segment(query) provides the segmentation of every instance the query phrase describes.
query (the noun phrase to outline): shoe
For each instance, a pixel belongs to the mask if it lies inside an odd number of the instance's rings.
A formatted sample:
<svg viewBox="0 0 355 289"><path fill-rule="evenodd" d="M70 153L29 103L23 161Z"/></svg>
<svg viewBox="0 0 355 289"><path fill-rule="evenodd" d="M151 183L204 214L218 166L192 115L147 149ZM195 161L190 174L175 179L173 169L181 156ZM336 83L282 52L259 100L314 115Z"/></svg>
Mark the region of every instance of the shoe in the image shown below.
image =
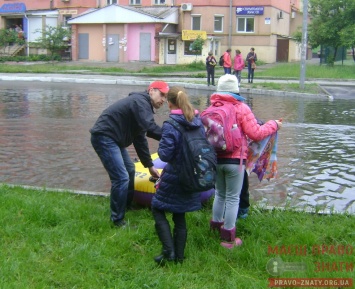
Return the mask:
<svg viewBox="0 0 355 289"><path fill-rule="evenodd" d="M248 217L248 213L249 209L247 208L245 209L239 209L238 214L238 219L246 219Z"/></svg>
<svg viewBox="0 0 355 289"><path fill-rule="evenodd" d="M241 246L242 244L242 240L239 238L235 238L235 240L230 242L221 242L220 245L225 248L230 249L231 249L237 246Z"/></svg>
<svg viewBox="0 0 355 289"><path fill-rule="evenodd" d="M127 224L125 220L117 220L119 221L115 221L113 222L114 226L122 228L125 228Z"/></svg>
<svg viewBox="0 0 355 289"><path fill-rule="evenodd" d="M154 261L159 265L163 266L167 263L165 262L171 262L175 261L175 255L174 251L167 251L163 250L161 254L155 257L154 256Z"/></svg>

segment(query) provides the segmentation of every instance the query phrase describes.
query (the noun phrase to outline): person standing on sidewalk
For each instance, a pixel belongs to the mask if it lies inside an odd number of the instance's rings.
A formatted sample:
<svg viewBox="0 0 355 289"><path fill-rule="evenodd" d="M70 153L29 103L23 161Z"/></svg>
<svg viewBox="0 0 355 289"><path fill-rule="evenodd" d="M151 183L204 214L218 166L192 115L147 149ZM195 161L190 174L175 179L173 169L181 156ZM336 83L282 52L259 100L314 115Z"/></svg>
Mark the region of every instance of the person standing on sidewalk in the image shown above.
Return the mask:
<svg viewBox="0 0 355 289"><path fill-rule="evenodd" d="M241 79L241 75L242 71L245 67L244 59L242 57L241 52L238 48L236 51L236 56L234 58L234 73L238 80L238 83L240 87Z"/></svg>
<svg viewBox="0 0 355 289"><path fill-rule="evenodd" d="M223 61L224 59L223 65L225 74L231 74L232 63L231 56L231 49L229 48L223 55Z"/></svg>
<svg viewBox="0 0 355 289"><path fill-rule="evenodd" d="M257 62L257 56L255 52L255 49L252 47L247 55L246 59L248 66L248 83L253 83L254 76L255 64L256 60Z"/></svg>
<svg viewBox="0 0 355 289"><path fill-rule="evenodd" d="M214 78L215 74L215 67L217 63L217 62L211 51L208 53L208 57L206 59L207 78L208 86L210 86L211 81L212 83L212 85L215 86L215 82Z"/></svg>
<svg viewBox="0 0 355 289"><path fill-rule="evenodd" d="M140 160L144 166L149 168L149 172L153 177L158 178L159 173L153 164L147 141L146 136L159 140L161 139L162 129L154 122L154 109L160 109L166 100L166 95L169 90L168 84L163 81L154 81L149 86L147 90L143 92L134 92L129 94L128 97L121 99L111 105L103 111L90 131L91 135L91 143L108 174L111 181L111 193L110 198L111 220L115 226L120 227L125 226L126 223L124 219L126 210L131 204L133 198L135 171L135 166L128 153L127 147L133 144Z"/></svg>

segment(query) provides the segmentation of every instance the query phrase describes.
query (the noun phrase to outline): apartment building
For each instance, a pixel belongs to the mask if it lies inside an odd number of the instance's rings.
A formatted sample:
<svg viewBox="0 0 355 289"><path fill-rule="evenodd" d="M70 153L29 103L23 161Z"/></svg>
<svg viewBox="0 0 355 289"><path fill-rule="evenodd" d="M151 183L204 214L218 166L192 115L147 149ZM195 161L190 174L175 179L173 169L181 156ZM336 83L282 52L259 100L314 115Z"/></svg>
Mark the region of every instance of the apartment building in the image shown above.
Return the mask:
<svg viewBox="0 0 355 289"><path fill-rule="evenodd" d="M228 48L241 50L244 57L252 46L254 47L259 59L269 63L280 61L296 61L300 59L300 45L292 39L292 34L302 23L302 0L187 0L119 0L24 0L20 2L13 0L0 0L0 28L10 27L15 24L21 24L28 42L34 42L40 35L39 30L48 25L55 26L60 25L65 26L70 25L72 29L71 50L71 56L73 60L115 62L152 61L162 64L175 64L189 63L195 60L204 60L209 50L219 57ZM205 44L203 50L197 53L191 50L191 44L198 35L205 39ZM29 44L28 53L32 52Z"/></svg>

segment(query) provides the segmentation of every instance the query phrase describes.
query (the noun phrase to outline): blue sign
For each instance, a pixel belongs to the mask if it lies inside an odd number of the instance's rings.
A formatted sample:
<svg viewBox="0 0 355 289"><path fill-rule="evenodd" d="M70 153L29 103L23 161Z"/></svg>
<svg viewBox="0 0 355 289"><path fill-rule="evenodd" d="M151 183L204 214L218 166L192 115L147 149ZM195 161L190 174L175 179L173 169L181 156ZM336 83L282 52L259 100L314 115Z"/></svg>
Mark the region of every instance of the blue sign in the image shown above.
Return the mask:
<svg viewBox="0 0 355 289"><path fill-rule="evenodd" d="M22 13L26 12L26 5L23 3L11 3L7 4L3 4L0 9L0 13Z"/></svg>
<svg viewBox="0 0 355 289"><path fill-rule="evenodd" d="M242 7L236 7L236 15L263 15L264 13L264 7L262 6L244 6Z"/></svg>

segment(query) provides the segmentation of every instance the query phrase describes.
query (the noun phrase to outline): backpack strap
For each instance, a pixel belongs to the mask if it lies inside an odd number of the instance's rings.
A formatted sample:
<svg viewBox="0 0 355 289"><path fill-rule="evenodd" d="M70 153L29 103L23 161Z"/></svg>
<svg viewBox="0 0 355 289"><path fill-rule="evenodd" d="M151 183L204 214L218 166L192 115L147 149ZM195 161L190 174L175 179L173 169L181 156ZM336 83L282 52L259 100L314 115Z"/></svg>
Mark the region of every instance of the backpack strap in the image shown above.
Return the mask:
<svg viewBox="0 0 355 289"><path fill-rule="evenodd" d="M184 127L182 126L175 120L170 117L166 120L169 123L174 127L182 134L186 131Z"/></svg>

